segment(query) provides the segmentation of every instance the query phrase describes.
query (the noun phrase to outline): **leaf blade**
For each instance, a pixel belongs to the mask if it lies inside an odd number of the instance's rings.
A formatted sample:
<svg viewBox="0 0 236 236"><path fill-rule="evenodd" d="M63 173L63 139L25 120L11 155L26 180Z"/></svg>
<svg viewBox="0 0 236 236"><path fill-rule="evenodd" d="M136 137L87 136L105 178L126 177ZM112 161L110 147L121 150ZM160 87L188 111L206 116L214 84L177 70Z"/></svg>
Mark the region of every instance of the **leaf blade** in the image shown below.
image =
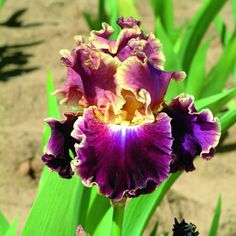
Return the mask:
<svg viewBox="0 0 236 236"><path fill-rule="evenodd" d="M236 48L236 29L234 33L232 36L230 41L226 46L220 58L217 63L212 69L209 74L207 78L208 81L205 87L206 89L204 91L203 96L209 96L216 93L220 92L222 90L226 83L229 75L233 70L235 66ZM207 88L209 88L211 89L207 89Z"/></svg>
<svg viewBox="0 0 236 236"><path fill-rule="evenodd" d="M18 217L16 217L13 221L13 223L9 225L9 226L5 234L3 235L6 236L16 236L17 230L18 221Z"/></svg>
<svg viewBox="0 0 236 236"><path fill-rule="evenodd" d="M220 117L221 129L221 133L225 133L231 126L235 125L236 121L236 107L235 109L227 111L228 112L223 113Z"/></svg>
<svg viewBox="0 0 236 236"><path fill-rule="evenodd" d="M0 236L3 236L6 232L10 225L5 217L1 211L0 214Z"/></svg>
<svg viewBox="0 0 236 236"><path fill-rule="evenodd" d="M201 96L201 92L204 84L206 65L206 57L207 51L209 47L211 41L210 39L208 40L200 46L195 55L191 64L189 72L187 78L186 88L185 90L187 94L190 94L194 96L195 98L196 99L200 97Z"/></svg>
<svg viewBox="0 0 236 236"><path fill-rule="evenodd" d="M95 198L89 210L87 215L87 219L86 226L88 230L87 232L91 234L89 235L93 235L102 219L103 219L111 206L108 198L107 198L96 193L96 194ZM97 190L95 189L94 189L95 191Z"/></svg>
<svg viewBox="0 0 236 236"><path fill-rule="evenodd" d="M226 45L228 42L231 36L230 32L228 30L221 16L219 15L217 15L214 21L215 23L216 29L218 33L222 43L224 44L222 45Z"/></svg>
<svg viewBox="0 0 236 236"><path fill-rule="evenodd" d="M119 10L119 15L126 17L130 17L131 16L137 19L141 19L140 18L139 14L136 8L133 0L115 0L117 1L117 5Z"/></svg>
<svg viewBox="0 0 236 236"><path fill-rule="evenodd" d="M195 104L196 109L199 110L207 108L211 110L214 113L212 114L217 114L223 106L236 96L236 87L233 88L222 92L202 99L196 101Z"/></svg>
<svg viewBox="0 0 236 236"><path fill-rule="evenodd" d="M218 199L217 204L215 210L214 216L212 222L208 236L217 236L217 232L219 225L220 218L221 212L222 203L221 196L219 196Z"/></svg>
<svg viewBox="0 0 236 236"><path fill-rule="evenodd" d="M151 0L150 2L156 19L159 18L165 30L170 37L171 38L172 38L174 29L174 13L173 4L172 0L164 0L166 1L160 0Z"/></svg>
<svg viewBox="0 0 236 236"><path fill-rule="evenodd" d="M45 167L41 177L37 196L24 225L21 236L26 236L31 235L38 236L42 235L46 236L57 235L73 235L80 220L81 220L80 209L82 205L81 201L83 194L84 188L80 180L74 176L71 180L62 179L55 173L50 172L48 168ZM51 96L51 94L54 90L54 86L53 82L52 75L49 71L47 81L48 111L48 116L59 117L59 112L56 98ZM50 135L50 129L45 131L44 136L44 141L43 145L45 145Z"/></svg>
<svg viewBox="0 0 236 236"><path fill-rule="evenodd" d="M181 69L181 65L180 64L177 56L173 49L174 49L173 43L171 41L169 37L165 31L159 18L157 18L155 22L155 33L158 38L159 38L162 44L163 50L166 60L165 66L165 70L170 71L176 70L180 70ZM177 83L176 81L171 81L169 86L168 89L166 96L165 95L166 100L170 100L172 98L176 96L184 91L184 81L181 81Z"/></svg>
<svg viewBox="0 0 236 236"><path fill-rule="evenodd" d="M192 62L193 56L195 53L200 43L210 24L214 18L218 13L226 2L228 0L221 0L215 1L207 0L205 1L204 1L201 7L197 12L190 23L186 32L183 38L182 45L180 52L180 58L182 62L182 65L186 73L187 71L188 74L188 71Z"/></svg>

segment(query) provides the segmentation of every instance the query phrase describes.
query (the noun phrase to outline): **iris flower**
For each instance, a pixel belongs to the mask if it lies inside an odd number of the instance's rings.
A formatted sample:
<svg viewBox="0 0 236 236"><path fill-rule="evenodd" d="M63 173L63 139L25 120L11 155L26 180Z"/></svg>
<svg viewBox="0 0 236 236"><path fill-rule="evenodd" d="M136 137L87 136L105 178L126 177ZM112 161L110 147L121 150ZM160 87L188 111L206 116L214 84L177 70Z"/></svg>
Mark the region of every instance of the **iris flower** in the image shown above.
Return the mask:
<svg viewBox="0 0 236 236"><path fill-rule="evenodd" d="M214 149L220 139L219 123L209 110L204 110L199 112L195 109L193 97L181 94L167 104L164 98L171 80L179 81L185 78L185 72L164 72L164 58L159 40L151 33L147 35L140 29L140 22L132 18L126 18L120 17L117 22L121 30L116 41L109 38L114 32L113 28L104 22L100 31L91 31L89 38L75 37L77 47L73 51L61 50L62 60L67 69L67 79L62 87L54 93L63 99L60 102L83 112L74 112L66 113L63 121L52 119L46 119L51 128L51 136L42 159L47 166L64 178L71 178L74 173L80 176L86 186L98 185L100 193L115 201L119 201L124 197L136 197L142 194L150 193L167 178L170 173L182 170L191 171L195 169L193 162L194 156L199 155L205 159L210 159L214 154Z"/></svg>

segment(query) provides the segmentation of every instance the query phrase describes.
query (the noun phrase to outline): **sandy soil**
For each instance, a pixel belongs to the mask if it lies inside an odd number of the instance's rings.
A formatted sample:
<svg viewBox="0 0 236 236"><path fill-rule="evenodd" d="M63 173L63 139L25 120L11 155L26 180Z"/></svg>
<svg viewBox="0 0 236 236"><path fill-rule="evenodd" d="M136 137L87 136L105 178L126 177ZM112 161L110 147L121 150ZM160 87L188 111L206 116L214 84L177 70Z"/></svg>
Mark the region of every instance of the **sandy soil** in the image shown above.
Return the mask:
<svg viewBox="0 0 236 236"><path fill-rule="evenodd" d="M5 23L9 26L0 25L0 49L4 51L4 58L0 58L0 186L0 209L11 223L16 214L20 216L20 228L35 197L39 178L43 166L40 160L41 153L41 139L43 127L43 120L47 115L46 107L45 86L47 70L51 69L57 86L61 85L65 77L65 68L60 64L58 51L62 48L72 49L74 43L72 39L75 34L88 34L89 30L81 14L85 8L94 14L96 13L96 1L88 0L73 1L57 0L45 0L33 1L22 0L20 1L7 1L0 13L0 23ZM182 175L161 205L151 223L150 227L158 218L160 222L160 231L165 230L170 232L174 217L185 218L197 225L202 235L206 235L211 221L218 194L222 193L223 205L219 236L236 236L236 191L235 186L236 168L235 150L217 154L212 161L207 162L200 159L196 161L197 171ZM190 18L199 6L201 1L195 0L188 1L181 0L175 1L176 11L176 24ZM145 4L145 0L139 0L138 5L146 30L151 32L153 20L151 10L148 4ZM219 40L214 39L208 57L208 65L212 65L221 52ZM232 127L225 145L234 146L236 142L236 127ZM232 18L229 6L225 6L222 13L228 25L232 26ZM9 20L12 15L22 9L19 19L15 22L14 17ZM213 26L209 31L209 34L216 36Z"/></svg>

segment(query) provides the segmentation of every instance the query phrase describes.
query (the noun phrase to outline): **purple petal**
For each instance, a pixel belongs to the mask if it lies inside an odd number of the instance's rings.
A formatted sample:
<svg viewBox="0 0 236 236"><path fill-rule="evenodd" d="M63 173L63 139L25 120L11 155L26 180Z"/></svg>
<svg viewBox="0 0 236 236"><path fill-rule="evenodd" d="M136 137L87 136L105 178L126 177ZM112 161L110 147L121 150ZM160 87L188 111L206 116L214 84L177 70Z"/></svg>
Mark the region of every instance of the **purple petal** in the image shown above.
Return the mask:
<svg viewBox="0 0 236 236"><path fill-rule="evenodd" d="M97 49L101 50L105 52L110 51L112 51L116 44L116 41L114 40L110 40L109 38L113 33L114 31L112 27L106 23L103 23L102 25L102 29L98 31L92 30L94 31L91 31L89 39L91 46Z"/></svg>
<svg viewBox="0 0 236 236"><path fill-rule="evenodd" d="M140 91L143 89L149 93L151 97L151 101L150 106L152 110L157 109L162 103L171 79L178 80L184 78L185 74L182 72L166 72L156 68L149 63L143 63L135 57L131 57L123 62L117 70L116 77L118 84L124 89L132 92L135 96L137 100L143 103L146 102L140 95Z"/></svg>
<svg viewBox="0 0 236 236"><path fill-rule="evenodd" d="M142 61L147 60L153 65L158 68L162 68L164 61L164 57L161 48L161 44L159 40L155 38L154 34L150 33L147 37L139 27L141 22L136 20L131 17L126 18L120 17L117 22L117 23L122 29L118 36L117 40L110 40L109 38L113 33L114 31L112 27L105 23L102 24L102 30L96 31L91 32L89 40L92 46L93 47L111 55L114 57L117 56L121 62L125 61L129 56L135 56Z"/></svg>
<svg viewBox="0 0 236 236"><path fill-rule="evenodd" d="M124 47L131 38L134 38L143 35L141 30L139 29L139 25L142 23L132 18L119 18L117 22L117 23L122 29L117 39L118 40L110 40L109 38L114 32L113 28L109 25L105 23L102 24L102 29L98 31L91 31L89 39L91 46L95 48L111 54L115 57L119 51Z"/></svg>
<svg viewBox="0 0 236 236"><path fill-rule="evenodd" d="M133 37L127 42L126 46L121 49L117 52L117 56L122 63L124 61L131 56L136 56L141 62L147 61L157 68L162 68L164 63L164 56L161 49L161 45L159 40L155 38L155 37L151 32L151 34L146 37L147 36L137 37Z"/></svg>
<svg viewBox="0 0 236 236"><path fill-rule="evenodd" d="M89 40L92 46L97 49L109 54L114 57L117 56L122 62L122 56L120 52L127 46L128 42L132 39L139 38L139 39L144 37L143 33L139 27L136 27L132 28L125 28L121 30L117 38L117 40L111 40L107 38L102 35L99 35L96 33L100 31L93 32L95 31L91 32Z"/></svg>
<svg viewBox="0 0 236 236"><path fill-rule="evenodd" d="M168 107L163 110L172 118L171 124L172 128L172 132L174 140L173 145L173 152L175 156L175 160L171 166L171 171L174 172L181 170L191 171L195 169L193 162L194 156L199 155L206 159L210 159L214 154L214 150L219 141L220 135L220 129L218 121L213 117L212 113L208 110L204 110L200 112L197 112L194 105L193 97L184 97L182 94L171 101Z"/></svg>
<svg viewBox="0 0 236 236"><path fill-rule="evenodd" d="M75 156L75 150L74 145L80 141L76 140L70 135L73 129L74 123L78 117L78 115L73 113L65 113L66 120L60 122L60 121L52 119L48 119L47 122L51 129L51 136L48 142L46 149L46 153L42 157L43 162L52 170L58 172L59 175L64 178L71 178L73 174L70 163L72 159L69 153L70 149Z"/></svg>
<svg viewBox="0 0 236 236"><path fill-rule="evenodd" d="M117 21L117 23L120 27L121 29L128 28L132 28L136 26L140 27L139 26L141 25L141 21L137 20L136 20L132 17L119 17Z"/></svg>
<svg viewBox="0 0 236 236"><path fill-rule="evenodd" d="M96 117L98 111L94 108L88 108L85 113L83 119L78 120L75 124L72 136L79 139L83 134L84 140L77 148L77 159L78 163L76 167L78 173L82 178L84 183L89 186L93 184L97 184L101 193L118 202L124 196L135 197L140 194L152 192L169 174L169 170L172 140L170 123L170 119L165 113L160 113L154 123L132 126L107 124Z"/></svg>
<svg viewBox="0 0 236 236"><path fill-rule="evenodd" d="M63 57L62 59L68 69L67 80L62 88L56 91L56 94L61 94L64 98L61 102L76 104L82 107L87 107L93 105L97 106L102 110L106 108L107 104L113 104L114 107L122 107L122 101L119 95L119 89L116 83L114 76L119 63L118 59L112 57L108 54L103 53L93 49L82 43L77 49L73 51L71 55Z"/></svg>
<svg viewBox="0 0 236 236"><path fill-rule="evenodd" d="M147 58L148 62L152 64L155 68L163 69L164 62L165 60L164 55L162 51L162 46L159 40L156 38L155 37L153 33L150 33L147 38L143 50Z"/></svg>

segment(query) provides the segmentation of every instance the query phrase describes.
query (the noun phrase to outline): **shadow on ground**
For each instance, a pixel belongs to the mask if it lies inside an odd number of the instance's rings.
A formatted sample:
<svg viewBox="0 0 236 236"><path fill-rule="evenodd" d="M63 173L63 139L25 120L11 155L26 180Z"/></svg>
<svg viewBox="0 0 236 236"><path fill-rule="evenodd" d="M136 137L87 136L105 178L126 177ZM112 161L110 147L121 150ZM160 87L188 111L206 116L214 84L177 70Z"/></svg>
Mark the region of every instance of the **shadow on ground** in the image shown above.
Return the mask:
<svg viewBox="0 0 236 236"><path fill-rule="evenodd" d="M36 66L32 67L27 66L29 60L33 55L33 53L26 53L25 54L24 49L27 48L32 47L32 52L33 52L33 47L42 43L44 41L36 41L24 44L8 45L9 44L4 45L0 45L0 81L7 81L13 77L26 73L39 69L40 68ZM23 8L14 12L9 18L2 22L0 22L0 27L13 28L21 28L38 27L44 24L40 22L35 22L27 24L24 24L22 18L27 11L27 8Z"/></svg>
<svg viewBox="0 0 236 236"><path fill-rule="evenodd" d="M23 16L27 11L27 9L26 8L22 8L13 13L6 21L2 22L0 22L0 26L11 27L22 27L20 28L34 27L43 25L43 23L39 22L32 23L28 24L24 24L21 18L23 17Z"/></svg>
<svg viewBox="0 0 236 236"><path fill-rule="evenodd" d="M44 41L37 41L27 44L9 45L0 46L0 81L7 81L13 77L39 69L39 67L25 67L27 64L29 60L33 55L34 54L28 53L23 52L23 49L28 47L32 47L42 43Z"/></svg>

